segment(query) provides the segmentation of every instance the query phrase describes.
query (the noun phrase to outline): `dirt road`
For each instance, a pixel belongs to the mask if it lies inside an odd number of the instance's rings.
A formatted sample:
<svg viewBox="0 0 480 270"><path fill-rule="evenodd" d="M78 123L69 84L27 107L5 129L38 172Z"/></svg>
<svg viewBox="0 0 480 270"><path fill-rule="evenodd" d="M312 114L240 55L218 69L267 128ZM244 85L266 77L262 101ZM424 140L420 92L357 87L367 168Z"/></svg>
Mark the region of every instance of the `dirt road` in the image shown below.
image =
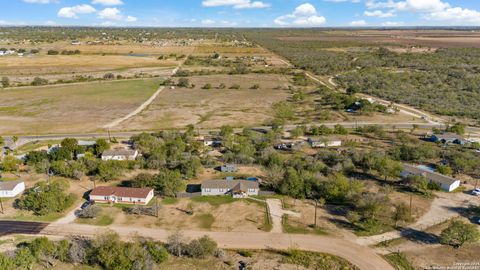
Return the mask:
<svg viewBox="0 0 480 270"><path fill-rule="evenodd" d="M291 211L285 210L282 207L282 202L278 199L267 199L266 202L268 205L272 222L272 228L271 233L281 233L283 232L282 227L282 219L283 215L290 215L298 217L300 216L300 213L296 213Z"/></svg>
<svg viewBox="0 0 480 270"><path fill-rule="evenodd" d="M352 242L338 238L326 236L305 235L259 232L255 233L249 232L218 232L196 231L182 231L183 235L191 239L200 237L204 235L208 235L218 243L220 248L241 249L280 249L297 248L303 250L321 252L338 256L344 258L363 270L393 270L393 267L382 258L370 249ZM102 231L98 227L86 225L70 224L68 226L51 224L40 233L47 236L58 236L81 235L93 237ZM116 232L125 239L127 239L136 234L142 236L149 237L159 241L166 241L168 237L172 232L160 229L139 228L129 227L111 226L107 228Z"/></svg>

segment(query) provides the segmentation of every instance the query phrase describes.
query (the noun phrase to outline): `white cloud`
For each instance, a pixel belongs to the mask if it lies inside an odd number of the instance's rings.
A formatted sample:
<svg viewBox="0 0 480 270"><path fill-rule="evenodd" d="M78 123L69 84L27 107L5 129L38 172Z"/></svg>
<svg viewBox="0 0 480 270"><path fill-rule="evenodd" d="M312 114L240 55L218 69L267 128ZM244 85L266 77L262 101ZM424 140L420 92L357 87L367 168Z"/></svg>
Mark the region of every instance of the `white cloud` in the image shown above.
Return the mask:
<svg viewBox="0 0 480 270"><path fill-rule="evenodd" d="M364 14L365 16L370 17L378 17L383 18L392 17L396 16L394 15L396 14L390 11L386 12L379 10L376 10L372 11L365 11Z"/></svg>
<svg viewBox="0 0 480 270"><path fill-rule="evenodd" d="M121 5L125 4L121 1L123 0L93 0L92 3L92 4L96 4L100 5L109 6Z"/></svg>
<svg viewBox="0 0 480 270"><path fill-rule="evenodd" d="M127 16L126 19L127 22L135 22L139 19L137 17L131 16Z"/></svg>
<svg viewBox="0 0 480 270"><path fill-rule="evenodd" d="M78 14L85 14L94 13L96 10L92 6L85 4L81 5L78 5L70 7L64 7L59 10L57 15L60 17L69 18L78 18Z"/></svg>
<svg viewBox="0 0 480 270"><path fill-rule="evenodd" d="M322 16L319 16L317 11L315 7L308 3L306 3L299 6L290 14L285 15L277 17L274 21L275 24L281 26L299 26L303 27L314 26L318 26L322 25L326 23L326 18Z"/></svg>
<svg viewBox="0 0 480 270"><path fill-rule="evenodd" d="M217 23L213 20L209 19L205 19L201 21L202 24L207 25L211 25Z"/></svg>
<svg viewBox="0 0 480 270"><path fill-rule="evenodd" d="M111 20L120 20L124 17L121 15L121 11L117 8L105 8L98 13L98 17L102 19Z"/></svg>
<svg viewBox="0 0 480 270"><path fill-rule="evenodd" d="M368 25L368 23L364 20L356 20L358 21L353 21L349 23L350 26L359 27Z"/></svg>
<svg viewBox="0 0 480 270"><path fill-rule="evenodd" d="M450 7L451 6L447 3L440 0L415 0L397 1L389 0L384 2L372 0L368 0L366 3L367 8L372 9L394 9L400 11L423 12L430 12L439 11Z"/></svg>
<svg viewBox="0 0 480 270"><path fill-rule="evenodd" d="M322 1L329 2L339 3L348 2L355 3L359 3L362 1L360 0L324 0Z"/></svg>
<svg viewBox="0 0 480 270"><path fill-rule="evenodd" d="M426 17L427 19L434 20L449 22L451 24L480 24L480 12L475 10L465 9L458 7L453 8L448 8L444 10L430 13Z"/></svg>
<svg viewBox="0 0 480 270"><path fill-rule="evenodd" d="M23 0L23 2L37 4L45 4L54 3L58 3L58 0Z"/></svg>
<svg viewBox="0 0 480 270"><path fill-rule="evenodd" d="M451 6L449 3L442 0L408 0L400 1L388 0L384 1L368 0L366 4L367 9L375 9L375 11L367 11L364 13L366 16L378 14L379 15L397 12L407 12L420 13L423 19L430 20L440 21L447 24L468 25L480 25L480 11L466 8ZM387 12L380 11L384 9L392 10Z"/></svg>
<svg viewBox="0 0 480 270"><path fill-rule="evenodd" d="M246 9L263 8L267 8L271 6L270 4L261 1L243 0L204 0L201 4L205 7L212 7L227 6L231 6L236 9Z"/></svg>

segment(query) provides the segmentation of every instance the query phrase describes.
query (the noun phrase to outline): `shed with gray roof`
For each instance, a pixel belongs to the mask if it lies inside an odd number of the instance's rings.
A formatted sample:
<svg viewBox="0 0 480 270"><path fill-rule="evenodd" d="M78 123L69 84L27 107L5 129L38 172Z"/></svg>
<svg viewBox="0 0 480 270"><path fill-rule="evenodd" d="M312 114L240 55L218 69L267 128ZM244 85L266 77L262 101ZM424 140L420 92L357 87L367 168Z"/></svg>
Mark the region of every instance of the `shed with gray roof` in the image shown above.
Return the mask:
<svg viewBox="0 0 480 270"><path fill-rule="evenodd" d="M0 198L11 198L15 197L20 194L25 190L25 183L22 181L0 181Z"/></svg>

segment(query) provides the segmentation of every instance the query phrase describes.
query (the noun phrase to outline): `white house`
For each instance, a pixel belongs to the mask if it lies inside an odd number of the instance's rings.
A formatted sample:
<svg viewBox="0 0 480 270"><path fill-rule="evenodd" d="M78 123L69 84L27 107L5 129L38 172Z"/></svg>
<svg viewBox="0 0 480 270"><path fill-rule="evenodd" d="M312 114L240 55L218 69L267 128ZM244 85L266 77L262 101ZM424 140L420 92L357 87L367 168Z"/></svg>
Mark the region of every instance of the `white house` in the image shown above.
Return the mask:
<svg viewBox="0 0 480 270"><path fill-rule="evenodd" d="M312 148L319 148L334 147L338 147L342 146L342 142L340 139L323 137L324 138L308 138L308 142Z"/></svg>
<svg viewBox="0 0 480 270"><path fill-rule="evenodd" d="M242 198L250 196L254 196L259 194L259 184L257 181L241 180L210 180L204 181L201 185L201 192L202 196L215 196L230 195L236 198Z"/></svg>
<svg viewBox="0 0 480 270"><path fill-rule="evenodd" d="M6 181L4 182L0 182L0 198L11 198L15 197L20 194L25 190L25 183L21 181Z"/></svg>
<svg viewBox="0 0 480 270"><path fill-rule="evenodd" d="M138 151L137 150L125 149L115 149L113 150L107 150L102 153L102 160L106 161L111 160L117 160L121 161L128 160L134 160L136 159L138 155Z"/></svg>
<svg viewBox="0 0 480 270"><path fill-rule="evenodd" d="M101 186L103 187L98 187L92 190L89 196L89 199L98 203L113 203L130 204L134 204L147 205L151 201L154 196L154 190L149 188L135 188L123 187Z"/></svg>
<svg viewBox="0 0 480 270"><path fill-rule="evenodd" d="M442 189L448 192L451 192L456 189L460 186L460 180L428 170L424 168L407 164L403 164L404 169L401 174L402 178L405 178L412 175L421 176L426 177L431 183L435 183L439 185Z"/></svg>

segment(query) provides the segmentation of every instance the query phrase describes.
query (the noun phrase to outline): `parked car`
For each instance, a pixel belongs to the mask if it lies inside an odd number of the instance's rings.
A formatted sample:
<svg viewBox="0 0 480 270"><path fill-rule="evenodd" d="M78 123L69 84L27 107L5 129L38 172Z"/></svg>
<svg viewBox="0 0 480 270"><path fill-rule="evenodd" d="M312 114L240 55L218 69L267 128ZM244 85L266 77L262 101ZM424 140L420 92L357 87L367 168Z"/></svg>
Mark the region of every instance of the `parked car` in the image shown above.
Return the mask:
<svg viewBox="0 0 480 270"><path fill-rule="evenodd" d="M471 193L473 194L471 195L480 196L480 188L478 188L474 189Z"/></svg>
<svg viewBox="0 0 480 270"><path fill-rule="evenodd" d="M83 203L81 207L81 209L84 209L90 206L95 204L95 202L93 201L87 201Z"/></svg>

